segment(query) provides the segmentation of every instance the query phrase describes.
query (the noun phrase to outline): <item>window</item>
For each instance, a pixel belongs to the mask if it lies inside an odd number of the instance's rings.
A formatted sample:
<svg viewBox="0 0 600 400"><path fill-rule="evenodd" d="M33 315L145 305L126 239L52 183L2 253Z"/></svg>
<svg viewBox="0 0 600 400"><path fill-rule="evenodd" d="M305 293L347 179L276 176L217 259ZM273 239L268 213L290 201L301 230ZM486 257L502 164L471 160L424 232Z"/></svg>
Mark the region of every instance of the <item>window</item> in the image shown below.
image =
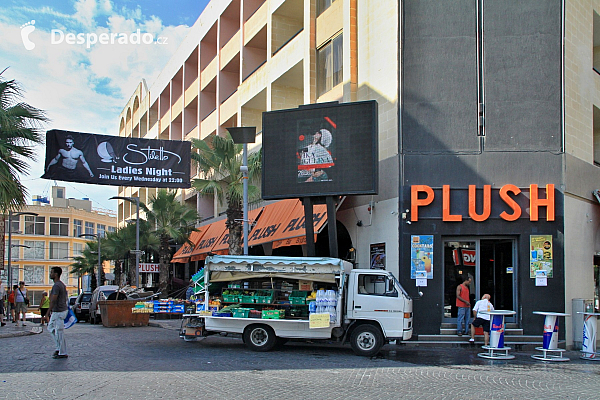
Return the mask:
<svg viewBox="0 0 600 400"><path fill-rule="evenodd" d="M83 244L79 243L73 243L73 255L74 257L79 256L81 256L83 252Z"/></svg>
<svg viewBox="0 0 600 400"><path fill-rule="evenodd" d="M94 234L94 223L90 222L85 222L85 234Z"/></svg>
<svg viewBox="0 0 600 400"><path fill-rule="evenodd" d="M358 294L397 297L398 294L395 288L394 281L386 274L377 275L371 274L362 274L358 276Z"/></svg>
<svg viewBox="0 0 600 400"><path fill-rule="evenodd" d="M318 91L319 96L327 92L342 82L343 58L343 35L339 35L317 50Z"/></svg>
<svg viewBox="0 0 600 400"><path fill-rule="evenodd" d="M36 235L45 235L45 217L41 216L25 216L25 234Z"/></svg>
<svg viewBox="0 0 600 400"><path fill-rule="evenodd" d="M45 270L44 266L38 266L24 265L24 280L27 285L43 285L45 276Z"/></svg>
<svg viewBox="0 0 600 400"><path fill-rule="evenodd" d="M593 43L593 52L592 56L593 68L597 73L600 73L600 15L594 11L593 14L593 33L592 37Z"/></svg>
<svg viewBox="0 0 600 400"><path fill-rule="evenodd" d="M326 9L328 9L335 0L317 0L317 16L321 15Z"/></svg>
<svg viewBox="0 0 600 400"><path fill-rule="evenodd" d="M24 248L23 253L23 258L27 260L35 259L37 260L41 260L45 259L45 245L44 241L31 241L25 240L24 245L29 247Z"/></svg>
<svg viewBox="0 0 600 400"><path fill-rule="evenodd" d="M19 259L19 255L20 247L16 247L19 245L19 240L12 240L11 243L12 243L11 250L11 260L15 260ZM5 240L5 246L4 259L8 261L8 250L9 252L8 240Z"/></svg>
<svg viewBox="0 0 600 400"><path fill-rule="evenodd" d="M74 219L73 222L73 236L76 237L84 233L83 230L83 221L81 220Z"/></svg>
<svg viewBox="0 0 600 400"><path fill-rule="evenodd" d="M43 291L41 290L28 290L27 296L30 300L30 306L39 306L42 297Z"/></svg>
<svg viewBox="0 0 600 400"><path fill-rule="evenodd" d="M116 232L116 227L112 226L110 226L109 225L108 230L109 233Z"/></svg>
<svg viewBox="0 0 600 400"><path fill-rule="evenodd" d="M11 227L11 233L17 233L19 232L20 224L20 216L14 216L14 215L10 217L12 222ZM8 227L9 229L8 221L8 217L6 217L5 220L5 231L8 235Z"/></svg>
<svg viewBox="0 0 600 400"><path fill-rule="evenodd" d="M50 248L50 254L49 258L55 260L63 260L68 258L68 242L49 242Z"/></svg>
<svg viewBox="0 0 600 400"><path fill-rule="evenodd" d="M50 217L50 235L57 236L68 236L68 232L69 218Z"/></svg>
<svg viewBox="0 0 600 400"><path fill-rule="evenodd" d="M97 233L100 237L104 237L105 235L106 229L106 225L102 224L98 224L96 225L97 229Z"/></svg>
<svg viewBox="0 0 600 400"><path fill-rule="evenodd" d="M62 270L62 275L61 273L60 279L65 285L69 285L70 276L69 273L68 268L62 268L61 266Z"/></svg>

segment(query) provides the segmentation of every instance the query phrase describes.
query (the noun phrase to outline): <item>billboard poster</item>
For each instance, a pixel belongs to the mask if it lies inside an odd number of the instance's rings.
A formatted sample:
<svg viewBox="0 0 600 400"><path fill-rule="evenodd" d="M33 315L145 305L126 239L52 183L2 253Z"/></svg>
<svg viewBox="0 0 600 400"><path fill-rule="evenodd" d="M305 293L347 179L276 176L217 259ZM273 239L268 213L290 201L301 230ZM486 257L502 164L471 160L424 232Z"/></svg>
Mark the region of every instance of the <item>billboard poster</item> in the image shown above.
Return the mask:
<svg viewBox="0 0 600 400"><path fill-rule="evenodd" d="M280 110L263 113L263 134L262 195L263 199L277 199L319 196L363 194L376 194L378 189L378 134L377 101L365 101L364 102L315 104L302 106L296 109Z"/></svg>
<svg viewBox="0 0 600 400"><path fill-rule="evenodd" d="M423 270L428 280L429 279L433 279L433 235L411 235L411 279L415 279L423 275Z"/></svg>
<svg viewBox="0 0 600 400"><path fill-rule="evenodd" d="M553 246L552 235L530 235L530 278L536 278L536 271L545 270L547 278L553 278Z"/></svg>
<svg viewBox="0 0 600 400"><path fill-rule="evenodd" d="M178 141L147 139L83 133L58 130L51 130L46 133L46 151L45 172L42 178L56 180L104 185L170 188L190 188L191 143L186 141Z"/></svg>
<svg viewBox="0 0 600 400"><path fill-rule="evenodd" d="M386 260L385 243L379 243L375 244L370 244L370 269L380 269L385 270L386 266Z"/></svg>

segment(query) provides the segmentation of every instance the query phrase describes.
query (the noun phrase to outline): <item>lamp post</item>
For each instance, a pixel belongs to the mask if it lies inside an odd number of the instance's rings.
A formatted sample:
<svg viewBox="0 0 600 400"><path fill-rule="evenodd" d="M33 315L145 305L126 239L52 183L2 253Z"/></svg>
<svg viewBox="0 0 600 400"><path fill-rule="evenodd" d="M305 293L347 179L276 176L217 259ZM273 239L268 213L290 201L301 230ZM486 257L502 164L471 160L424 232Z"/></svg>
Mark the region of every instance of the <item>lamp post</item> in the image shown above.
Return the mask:
<svg viewBox="0 0 600 400"><path fill-rule="evenodd" d="M98 245L98 286L102 286L101 277L101 271L102 267L101 258L101 236L98 234L80 234L79 237L94 237L97 239Z"/></svg>
<svg viewBox="0 0 600 400"><path fill-rule="evenodd" d="M243 254L248 255L248 233L249 229L248 208L248 165L247 155L248 143L254 143L256 135L256 127L234 127L230 128L227 128L235 144L243 144L243 153L242 166L239 168L243 175Z"/></svg>
<svg viewBox="0 0 600 400"><path fill-rule="evenodd" d="M28 212L23 212L13 213L9 209L8 217L9 221L8 228L8 239L9 243L8 250L8 276L9 288L11 288L13 284L12 281L13 277L12 276L11 260L12 256L12 250L11 252L12 246L12 217L19 217L22 215L38 216L38 213Z"/></svg>
<svg viewBox="0 0 600 400"><path fill-rule="evenodd" d="M136 287L139 287L139 260L140 256L139 239L139 230L140 226L139 221L140 199L138 196L132 197L114 196L108 199L119 199L131 202L136 204L136 247L135 254L136 258L135 269L135 283Z"/></svg>

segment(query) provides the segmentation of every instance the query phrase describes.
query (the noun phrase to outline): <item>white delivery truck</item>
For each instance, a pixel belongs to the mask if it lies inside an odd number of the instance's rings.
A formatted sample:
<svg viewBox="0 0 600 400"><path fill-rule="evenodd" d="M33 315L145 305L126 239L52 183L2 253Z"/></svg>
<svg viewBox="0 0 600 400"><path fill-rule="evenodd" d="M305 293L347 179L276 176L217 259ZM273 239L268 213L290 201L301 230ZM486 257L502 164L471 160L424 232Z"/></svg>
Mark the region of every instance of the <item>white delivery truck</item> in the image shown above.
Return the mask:
<svg viewBox="0 0 600 400"><path fill-rule="evenodd" d="M370 269L353 269L351 263L335 258L255 256L210 256L205 259L204 278L204 312L184 316L182 325L181 336L187 339L214 334L227 333L240 334L246 346L255 351L267 351L292 339L349 341L355 354L369 356L376 355L386 342L409 340L412 335L412 300L394 276L389 271ZM262 318L240 318L221 313L209 313L209 298L235 292L246 294L232 299L230 294L222 297L231 301L221 304L253 310L250 316L262 313ZM312 289L316 291L326 289L331 298L327 299L329 307L320 307L321 315L317 312L309 312ZM303 288L309 299L305 304L299 304L290 297ZM272 295L260 303L248 296L253 293ZM276 311L282 319L264 319ZM208 293L209 286L215 289L221 293ZM322 315L328 309L327 316Z"/></svg>

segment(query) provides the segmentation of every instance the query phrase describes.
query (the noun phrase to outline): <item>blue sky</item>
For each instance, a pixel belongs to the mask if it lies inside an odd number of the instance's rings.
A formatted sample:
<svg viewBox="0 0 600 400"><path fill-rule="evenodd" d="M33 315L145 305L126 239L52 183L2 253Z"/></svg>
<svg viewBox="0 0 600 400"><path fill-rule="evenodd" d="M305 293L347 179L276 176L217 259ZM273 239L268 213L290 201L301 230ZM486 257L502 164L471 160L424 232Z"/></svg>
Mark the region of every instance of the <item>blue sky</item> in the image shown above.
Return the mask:
<svg viewBox="0 0 600 400"><path fill-rule="evenodd" d="M210 0L68 0L64 1L24 0L1 0L0 6L0 71L9 66L3 75L3 79L16 79L25 91L25 101L35 107L45 110L51 121L45 126L44 130L59 129L113 135L118 135L119 114L141 79L145 79L150 86L175 52ZM116 201L108 201L109 197L117 194L117 187L81 184L57 181L58 185L67 187L67 196L76 198L89 197L97 208L116 209ZM54 182L39 178L43 172L45 148L40 145L37 162L30 163L29 175L20 177L31 195L48 195ZM103 33L123 33L130 36L138 30L154 39L152 44L92 43L94 39ZM68 43L61 34L82 34L83 43ZM166 44L155 43L158 38L166 38Z"/></svg>

